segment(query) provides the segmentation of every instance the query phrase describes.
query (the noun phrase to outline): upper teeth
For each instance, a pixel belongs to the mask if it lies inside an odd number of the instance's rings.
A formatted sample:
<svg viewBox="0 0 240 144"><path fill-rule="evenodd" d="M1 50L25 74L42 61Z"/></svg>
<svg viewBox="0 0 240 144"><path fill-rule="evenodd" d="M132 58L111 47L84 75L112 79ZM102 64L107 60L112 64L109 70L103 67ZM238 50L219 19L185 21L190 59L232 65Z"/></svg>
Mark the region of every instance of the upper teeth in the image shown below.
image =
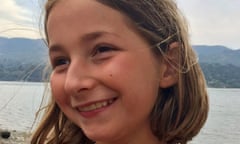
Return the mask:
<svg viewBox="0 0 240 144"><path fill-rule="evenodd" d="M85 107L78 108L80 112L81 111L83 112L95 110L100 108L104 107L113 103L113 99L110 100L101 102L98 102Z"/></svg>

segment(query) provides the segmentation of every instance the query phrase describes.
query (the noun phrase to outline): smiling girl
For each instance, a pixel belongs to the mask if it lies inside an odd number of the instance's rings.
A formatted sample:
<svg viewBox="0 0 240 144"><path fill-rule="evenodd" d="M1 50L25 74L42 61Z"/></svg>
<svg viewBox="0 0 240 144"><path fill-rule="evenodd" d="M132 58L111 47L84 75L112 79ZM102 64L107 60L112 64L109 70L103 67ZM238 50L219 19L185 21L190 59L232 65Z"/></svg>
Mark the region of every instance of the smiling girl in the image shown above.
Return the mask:
<svg viewBox="0 0 240 144"><path fill-rule="evenodd" d="M182 17L179 13L176 4L171 0L55 0L48 0L46 4L45 30L49 51L49 56L53 71L50 78L51 90L53 98L40 125L36 130L32 138L32 144L106 144L168 144L179 143L184 144L198 134L207 118L208 104L205 81L195 55L189 43L187 29Z"/></svg>

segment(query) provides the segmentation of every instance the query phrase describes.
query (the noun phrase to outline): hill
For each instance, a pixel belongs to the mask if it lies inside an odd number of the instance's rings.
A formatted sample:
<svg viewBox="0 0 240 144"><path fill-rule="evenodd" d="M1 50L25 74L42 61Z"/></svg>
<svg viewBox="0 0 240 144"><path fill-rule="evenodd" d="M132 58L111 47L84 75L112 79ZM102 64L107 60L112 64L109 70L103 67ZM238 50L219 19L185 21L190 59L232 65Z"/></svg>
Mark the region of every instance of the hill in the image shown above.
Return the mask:
<svg viewBox="0 0 240 144"><path fill-rule="evenodd" d="M11 39L0 37L0 81L42 81L43 70L45 66L46 67L48 59L47 52L48 50L43 40L39 39L35 39L13 38ZM223 87L240 88L240 50L233 50L229 48L222 46L193 45L193 46L199 58L199 61L204 73L209 87Z"/></svg>
<svg viewBox="0 0 240 144"><path fill-rule="evenodd" d="M0 81L41 81L42 77L41 75L43 74L42 70L46 65L48 59L47 58L47 50L46 45L45 45L43 40L39 39L34 40L36 39L14 38L10 39L6 38L0 37Z"/></svg>
<svg viewBox="0 0 240 144"><path fill-rule="evenodd" d="M234 66L236 65L228 64L224 65L216 63L200 63L202 69L206 79L208 87L223 88L240 88L240 67Z"/></svg>
<svg viewBox="0 0 240 144"><path fill-rule="evenodd" d="M194 45L193 47L197 53L199 57L200 62L203 63L208 63L213 64L211 63L216 63L224 65L231 64L240 67L240 50L233 50L229 48L222 46L216 46L198 45Z"/></svg>
<svg viewBox="0 0 240 144"><path fill-rule="evenodd" d="M47 49L43 40L39 39L33 39L17 38L13 38L11 39L0 37L0 59L2 64L2 61L7 61L27 63L38 63L44 61L46 61L47 53Z"/></svg>

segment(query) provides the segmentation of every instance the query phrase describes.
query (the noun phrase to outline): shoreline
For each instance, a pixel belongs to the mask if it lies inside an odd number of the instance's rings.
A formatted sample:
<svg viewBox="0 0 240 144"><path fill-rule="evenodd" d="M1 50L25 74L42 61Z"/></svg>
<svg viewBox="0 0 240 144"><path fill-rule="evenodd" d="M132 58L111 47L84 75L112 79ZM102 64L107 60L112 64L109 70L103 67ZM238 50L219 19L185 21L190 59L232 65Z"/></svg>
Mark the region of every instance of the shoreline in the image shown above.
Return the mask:
<svg viewBox="0 0 240 144"><path fill-rule="evenodd" d="M30 144L30 141L31 133L26 132L22 131L10 130L4 130L0 128L0 144ZM2 136L2 132L10 132L10 137L8 138L3 138Z"/></svg>

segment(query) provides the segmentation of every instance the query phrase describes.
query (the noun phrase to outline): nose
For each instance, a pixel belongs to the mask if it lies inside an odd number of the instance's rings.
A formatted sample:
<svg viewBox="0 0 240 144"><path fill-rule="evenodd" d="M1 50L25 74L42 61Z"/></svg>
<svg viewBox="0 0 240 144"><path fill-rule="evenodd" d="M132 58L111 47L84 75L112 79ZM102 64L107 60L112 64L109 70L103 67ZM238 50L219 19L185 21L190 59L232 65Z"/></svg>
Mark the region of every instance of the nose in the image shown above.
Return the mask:
<svg viewBox="0 0 240 144"><path fill-rule="evenodd" d="M93 74L92 73L90 66L86 65L87 64L75 63L77 62L73 63L73 61L69 66L67 72L64 86L65 90L66 93L71 96L75 96L79 95L84 91L88 91L93 90L97 83L97 81Z"/></svg>

